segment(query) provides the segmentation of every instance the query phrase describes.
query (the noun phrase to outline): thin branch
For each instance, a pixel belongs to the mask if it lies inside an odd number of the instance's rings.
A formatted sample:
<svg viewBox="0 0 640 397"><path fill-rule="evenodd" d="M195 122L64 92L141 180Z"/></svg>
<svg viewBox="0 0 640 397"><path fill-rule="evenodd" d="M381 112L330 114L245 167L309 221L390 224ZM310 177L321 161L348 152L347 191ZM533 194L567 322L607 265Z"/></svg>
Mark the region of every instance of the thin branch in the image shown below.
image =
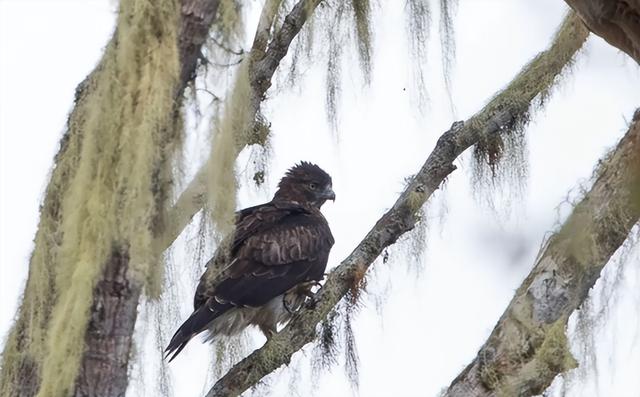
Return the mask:
<svg viewBox="0 0 640 397"><path fill-rule="evenodd" d="M221 42L212 35L209 35L209 40L210 40L219 47L223 50L229 53L234 55L241 56L245 54L245 53L244 49L237 50L233 50Z"/></svg>
<svg viewBox="0 0 640 397"><path fill-rule="evenodd" d="M597 178L592 188L576 207L559 232L549 239L530 274L518 289L513 299L476 357L451 384L443 397L484 397L508 395L525 397L542 394L557 375L577 366L569 350L565 331L569 317L584 301L612 255L623 243L640 216L640 109L638 109L627 133L615 150L602 161Z"/></svg>
<svg viewBox="0 0 640 397"><path fill-rule="evenodd" d="M195 78L198 60L201 53L201 48L207 36L217 12L220 2L219 0L181 0L181 20L179 38L179 48L181 64L181 70L180 83L176 91L176 97L180 97L189 81Z"/></svg>
<svg viewBox="0 0 640 397"><path fill-rule="evenodd" d="M264 54L270 38L272 34L270 34L276 18L278 9L281 5L283 0L271 0L266 2L261 12L252 47L252 52Z"/></svg>
<svg viewBox="0 0 640 397"><path fill-rule="evenodd" d="M564 21L549 50L540 54L522 70L518 76L482 110L465 122L457 122L440 137L435 147L420 170L413 178L391 209L383 215L351 254L338 266L329 273L326 283L315 296L316 304L297 313L289 324L260 348L236 365L213 386L206 397L236 396L254 385L264 377L284 364L290 363L291 355L316 338L316 327L335 307L348 291L363 278L367 270L384 249L393 244L402 235L413 228L418 220L416 214L450 173L457 169L453 163L461 153L479 141L482 136L504 133L527 108L522 106L522 100L528 103L550 87L538 84L527 84L527 82L545 80L555 81L585 41L588 33L573 13ZM564 51L557 51L561 45ZM521 100L514 101L514 96Z"/></svg>
<svg viewBox="0 0 640 397"><path fill-rule="evenodd" d="M196 91L199 91L204 92L208 94L212 97L212 103L221 101L221 98L213 92L210 90L206 88L196 88Z"/></svg>
<svg viewBox="0 0 640 397"><path fill-rule="evenodd" d="M222 68L226 68L239 65L244 59L245 58L241 57L239 59L225 63L222 63L214 62L208 59L205 55L201 54L200 59L202 64L206 66L211 65L215 67Z"/></svg>

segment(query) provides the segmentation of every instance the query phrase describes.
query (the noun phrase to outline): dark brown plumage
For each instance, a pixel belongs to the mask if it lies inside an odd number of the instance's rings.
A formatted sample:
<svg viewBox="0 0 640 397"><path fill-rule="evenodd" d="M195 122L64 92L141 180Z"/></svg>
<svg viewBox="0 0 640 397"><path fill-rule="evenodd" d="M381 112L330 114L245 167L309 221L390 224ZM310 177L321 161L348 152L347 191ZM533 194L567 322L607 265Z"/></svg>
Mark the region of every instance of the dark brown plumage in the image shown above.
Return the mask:
<svg viewBox="0 0 640 397"><path fill-rule="evenodd" d="M236 215L236 227L232 238L226 241L209 262L197 288L194 299L194 311L175 333L166 350L167 356L172 355L170 362L196 334L209 330L209 340L219 335L230 335L237 334L249 325L256 325L268 338L275 332L278 324L287 321L310 293L311 287L323 278L330 250L334 242L329 226L319 209L325 201L335 199L331 177L318 166L307 162L302 162L289 170L281 180L273 199L267 203L241 210Z"/></svg>

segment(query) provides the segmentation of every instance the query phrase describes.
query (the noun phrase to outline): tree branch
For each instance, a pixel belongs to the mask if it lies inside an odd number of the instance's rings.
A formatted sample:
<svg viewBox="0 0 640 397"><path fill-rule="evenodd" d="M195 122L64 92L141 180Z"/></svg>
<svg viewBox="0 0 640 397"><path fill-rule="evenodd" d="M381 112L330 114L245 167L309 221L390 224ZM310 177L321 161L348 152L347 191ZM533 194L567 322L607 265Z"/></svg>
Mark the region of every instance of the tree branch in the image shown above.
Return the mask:
<svg viewBox="0 0 640 397"><path fill-rule="evenodd" d="M202 46L207 39L209 31L217 12L221 0L182 0L181 5L181 22L178 42L181 64L180 85L176 91L177 96L181 95L188 82L194 79L196 74L197 64Z"/></svg>
<svg viewBox="0 0 640 397"><path fill-rule="evenodd" d="M93 300L90 319L85 336L85 348L81 361L74 394L79 397L97 395L107 397L124 395L128 384L128 369L134 329L137 318L137 309L144 284L129 273L129 255L127 249L115 249L105 266L93 292ZM220 0L183 0L180 5L180 23L178 35L178 56L180 64L179 80L174 89L173 113L178 114L182 105L182 96L188 82L195 78L201 50L218 10ZM170 129L175 126L167 125L163 128Z"/></svg>
<svg viewBox="0 0 640 397"><path fill-rule="evenodd" d="M0 395L34 396L39 390L41 378L42 358L34 355L45 352L46 334L53 305L56 299L55 283L56 259L52 255L45 255L56 251L62 238L62 233L59 227L62 217L62 201L68 186L68 182L75 173L79 155L76 151L82 140L84 121L82 111L78 111L95 91L94 77L103 66L104 57L93 71L76 88L74 109L70 112L65 133L61 139L59 149L54 160L54 166L40 210L40 220L36 234L34 251L29 264L29 273L17 318L9 333L3 354L0 375ZM108 262L94 292L94 307L101 305L102 312L98 313L94 310L86 337L87 351L83 357L75 393L82 395L88 386L95 395L123 395L127 382L127 366L141 285L130 281L126 271L128 263L128 255L119 252L114 254ZM182 0L178 48L181 71L179 82L175 89L175 108L179 109L184 88L195 75L200 50L217 12L220 0ZM71 161L61 162L66 158L76 159L75 163ZM69 143L75 139L80 142L75 146ZM113 41L105 47L114 46ZM101 369L99 376L94 372ZM14 355L5 353L15 351Z"/></svg>
<svg viewBox="0 0 640 397"><path fill-rule="evenodd" d="M559 231L549 239L530 274L524 281L477 356L452 383L444 396L449 397L459 396L482 397L509 395L522 397L542 394L557 375L577 366L569 350L565 332L569 315L580 306L599 277L601 271L615 251L620 247L640 216L640 109L638 109L627 133L612 153L603 160L595 183Z"/></svg>
<svg viewBox="0 0 640 397"><path fill-rule="evenodd" d="M301 310L282 331L271 338L259 349L237 364L213 386L206 397L236 396L257 383L264 377L284 364L290 363L291 355L316 338L316 327L351 289L363 278L367 270L383 250L394 243L403 234L413 228L418 220L415 215L426 201L456 167L452 163L461 153L476 143L484 136L504 133L527 109L532 100L547 91L585 41L588 33L577 18L572 13L564 21L550 48L536 56L504 90L496 95L482 110L465 122L457 122L439 138L435 147L420 170L412 179L390 210L382 216L351 254L329 273L326 283L317 293L314 307ZM548 85L537 83L541 81L549 81Z"/></svg>
<svg viewBox="0 0 640 397"><path fill-rule="evenodd" d="M618 48L626 53L640 64L640 0L566 0L566 3L576 11L591 31L605 39L608 43Z"/></svg>

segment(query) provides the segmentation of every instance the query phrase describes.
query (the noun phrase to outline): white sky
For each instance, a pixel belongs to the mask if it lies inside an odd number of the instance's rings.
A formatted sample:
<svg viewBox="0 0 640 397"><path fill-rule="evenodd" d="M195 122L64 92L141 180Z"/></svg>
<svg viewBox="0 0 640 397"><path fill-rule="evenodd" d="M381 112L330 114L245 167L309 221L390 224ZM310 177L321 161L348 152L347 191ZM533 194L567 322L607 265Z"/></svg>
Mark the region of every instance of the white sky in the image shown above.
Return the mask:
<svg viewBox="0 0 640 397"><path fill-rule="evenodd" d="M389 264L376 263L370 289L374 296L391 286L380 316L370 298L354 323L361 361L360 396L436 396L475 355L532 264L541 240L571 209L565 198L576 197L580 186L586 185L598 158L622 136L634 109L640 104L640 71L633 61L594 36L570 76L527 130L530 166L526 194L511 203L511 211L493 211L473 198L468 153L429 207L429 237L423 270L419 276L407 269L408 254L396 249ZM565 10L563 1L462 0L456 20L457 65L452 76L456 118L452 117L442 84L435 6L427 69L430 100L428 109L420 116L411 100L412 85L403 26L402 1L381 1L386 7L375 15L375 60L372 86L365 88L353 62L348 62L344 82L337 138L329 129L324 111L324 84L320 65L311 66L295 91L284 87L273 89L265 111L273 129L271 177L267 193L243 194L243 206L268 200L282 171L302 159L316 162L332 174L338 200L324 209L337 241L329 261L332 267L345 257L401 191L404 178L417 171L439 137L454 120L464 119L476 111L532 57L546 47ZM95 64L114 26L112 1L0 0L0 303L0 337L6 336L26 275L42 195L76 86ZM568 395L577 396L639 396L640 349L637 345L640 271L637 250L628 255L616 301L604 327L595 336L598 347L598 378L592 373L575 381ZM195 339L171 366L176 395L195 396L201 393L206 376L208 351ZM339 366L312 386L308 378L308 349L297 355L303 377L298 388L300 395L350 395L350 388ZM194 242L187 241L174 249L176 268L180 258L188 258ZM287 379L278 381L274 395L289 395ZM181 318L188 316L190 300L181 303ZM204 139L199 135L190 137L191 148ZM203 148L195 147L192 158L202 158ZM154 393L137 384L136 390L146 396ZM196 169L196 160L187 168Z"/></svg>

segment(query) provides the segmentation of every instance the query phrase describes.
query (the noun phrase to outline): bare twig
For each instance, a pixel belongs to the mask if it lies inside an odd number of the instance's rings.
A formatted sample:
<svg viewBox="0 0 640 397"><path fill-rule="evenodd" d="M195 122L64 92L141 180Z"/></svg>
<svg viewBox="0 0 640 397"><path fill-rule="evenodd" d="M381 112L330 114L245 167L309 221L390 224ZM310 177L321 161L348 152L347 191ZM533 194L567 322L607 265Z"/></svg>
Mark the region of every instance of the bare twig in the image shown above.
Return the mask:
<svg viewBox="0 0 640 397"><path fill-rule="evenodd" d="M324 285L316 295L316 306L300 311L287 326L264 345L235 366L214 385L206 397L236 396L257 383L265 376L290 361L292 355L316 337L316 327L358 281L384 249L394 243L400 236L414 227L417 220L416 214L426 201L456 167L452 163L461 153L479 141L483 136L504 133L526 109L533 99L550 86L526 83L533 81L548 80L553 81L571 61L586 39L588 32L572 13L566 18L550 49L540 54L522 70L518 76L482 110L465 122L457 122L440 137L435 147L418 173L413 177L392 208L384 214L350 255L337 267L330 272ZM558 46L562 46L564 51L558 51Z"/></svg>
<svg viewBox="0 0 640 397"><path fill-rule="evenodd" d="M221 99L220 97L210 90L206 88L196 88L196 91L199 91L204 92L208 94L212 97L212 102L217 102L221 101Z"/></svg>
<svg viewBox="0 0 640 397"><path fill-rule="evenodd" d="M225 51L229 53L234 55L241 56L245 54L245 53L244 49L237 50L233 50L227 46L222 43L212 35L210 35L209 38L212 42Z"/></svg>

